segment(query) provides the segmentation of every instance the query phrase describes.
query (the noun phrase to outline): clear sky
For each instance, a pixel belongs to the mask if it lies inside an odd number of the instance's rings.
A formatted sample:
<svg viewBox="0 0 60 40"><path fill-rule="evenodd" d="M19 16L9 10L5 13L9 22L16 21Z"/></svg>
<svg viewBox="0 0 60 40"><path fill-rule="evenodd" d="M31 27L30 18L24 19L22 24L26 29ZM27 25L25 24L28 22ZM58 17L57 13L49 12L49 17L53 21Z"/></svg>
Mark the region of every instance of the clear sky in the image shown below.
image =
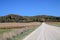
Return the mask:
<svg viewBox="0 0 60 40"><path fill-rule="evenodd" d="M41 15L47 15L60 16L60 0L0 0L0 16L3 16L9 14L16 14L24 16L28 16Z"/></svg>

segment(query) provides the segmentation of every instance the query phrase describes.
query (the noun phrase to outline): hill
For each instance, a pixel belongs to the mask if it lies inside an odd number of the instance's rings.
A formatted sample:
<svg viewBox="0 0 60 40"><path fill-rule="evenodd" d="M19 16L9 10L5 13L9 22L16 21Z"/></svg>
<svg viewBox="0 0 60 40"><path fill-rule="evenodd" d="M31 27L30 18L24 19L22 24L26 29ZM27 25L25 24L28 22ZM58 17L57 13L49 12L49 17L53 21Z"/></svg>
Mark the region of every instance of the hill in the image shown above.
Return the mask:
<svg viewBox="0 0 60 40"><path fill-rule="evenodd" d="M0 16L0 21L1 23L8 22L44 22L42 21L47 22L60 22L60 17L53 16L43 15L31 16L23 16L12 14L11 14L4 16Z"/></svg>

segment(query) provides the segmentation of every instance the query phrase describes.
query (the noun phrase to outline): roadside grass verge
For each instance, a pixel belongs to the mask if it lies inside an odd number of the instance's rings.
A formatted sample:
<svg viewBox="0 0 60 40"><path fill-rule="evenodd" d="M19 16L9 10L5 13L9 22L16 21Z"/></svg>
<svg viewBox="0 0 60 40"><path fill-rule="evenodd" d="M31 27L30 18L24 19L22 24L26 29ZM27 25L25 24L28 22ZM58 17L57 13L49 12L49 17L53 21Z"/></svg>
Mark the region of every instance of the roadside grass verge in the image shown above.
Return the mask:
<svg viewBox="0 0 60 40"><path fill-rule="evenodd" d="M12 30L10 29L0 29L0 34L3 34L4 32L8 32Z"/></svg>
<svg viewBox="0 0 60 40"><path fill-rule="evenodd" d="M24 38L36 29L38 27L32 27L32 28L22 33L11 39L12 40L20 40L24 39Z"/></svg>

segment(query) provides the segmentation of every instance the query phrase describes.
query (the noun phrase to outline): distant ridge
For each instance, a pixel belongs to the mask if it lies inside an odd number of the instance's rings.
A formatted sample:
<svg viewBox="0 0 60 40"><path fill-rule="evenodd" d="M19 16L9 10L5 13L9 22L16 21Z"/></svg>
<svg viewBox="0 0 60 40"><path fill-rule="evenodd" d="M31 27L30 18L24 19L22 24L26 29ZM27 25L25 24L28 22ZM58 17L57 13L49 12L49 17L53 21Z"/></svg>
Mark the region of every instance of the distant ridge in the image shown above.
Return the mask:
<svg viewBox="0 0 60 40"><path fill-rule="evenodd" d="M60 17L53 16L43 15L31 16L23 16L14 14L10 14L5 16L0 16L0 21L1 23L8 22L60 22Z"/></svg>

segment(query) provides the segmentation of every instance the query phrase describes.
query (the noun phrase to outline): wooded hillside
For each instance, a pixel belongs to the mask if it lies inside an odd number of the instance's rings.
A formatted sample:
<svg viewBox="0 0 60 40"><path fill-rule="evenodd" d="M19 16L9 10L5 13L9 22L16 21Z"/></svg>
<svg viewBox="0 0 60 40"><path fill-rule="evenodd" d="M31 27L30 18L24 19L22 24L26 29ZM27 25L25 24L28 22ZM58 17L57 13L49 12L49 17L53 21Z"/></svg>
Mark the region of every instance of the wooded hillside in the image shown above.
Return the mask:
<svg viewBox="0 0 60 40"><path fill-rule="evenodd" d="M60 17L52 16L43 15L31 16L24 16L12 14L11 14L4 16L0 16L0 21L1 23L8 22L60 22Z"/></svg>

